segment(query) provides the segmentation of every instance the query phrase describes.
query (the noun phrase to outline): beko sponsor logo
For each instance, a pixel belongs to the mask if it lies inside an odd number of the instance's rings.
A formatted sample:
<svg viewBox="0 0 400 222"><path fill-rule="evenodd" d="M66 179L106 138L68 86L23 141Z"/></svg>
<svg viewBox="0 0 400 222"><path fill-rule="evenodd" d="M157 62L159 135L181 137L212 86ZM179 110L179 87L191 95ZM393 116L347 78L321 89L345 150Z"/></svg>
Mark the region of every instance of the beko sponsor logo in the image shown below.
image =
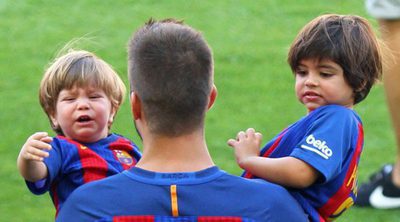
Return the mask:
<svg viewBox="0 0 400 222"><path fill-rule="evenodd" d="M308 145L301 144L301 148L309 150L316 153L325 159L329 159L333 154L332 150L329 148L326 142L326 141L317 139L311 134L306 138L306 142Z"/></svg>

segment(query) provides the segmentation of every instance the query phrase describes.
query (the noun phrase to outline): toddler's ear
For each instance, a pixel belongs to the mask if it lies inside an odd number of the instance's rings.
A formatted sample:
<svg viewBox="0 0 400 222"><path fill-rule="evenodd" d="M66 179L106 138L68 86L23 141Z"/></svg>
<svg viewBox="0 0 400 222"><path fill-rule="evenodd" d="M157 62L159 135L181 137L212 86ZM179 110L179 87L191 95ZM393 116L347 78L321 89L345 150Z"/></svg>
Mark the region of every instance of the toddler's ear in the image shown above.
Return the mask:
<svg viewBox="0 0 400 222"><path fill-rule="evenodd" d="M56 120L55 115L51 114L49 114L49 119L50 119L53 126L53 128L58 128L59 126L57 119Z"/></svg>
<svg viewBox="0 0 400 222"><path fill-rule="evenodd" d="M108 122L109 127L112 125L114 118L116 114L116 110L119 108L114 107L113 106L109 117Z"/></svg>
<svg viewBox="0 0 400 222"><path fill-rule="evenodd" d="M114 115L110 115L108 122L110 125L113 123Z"/></svg>

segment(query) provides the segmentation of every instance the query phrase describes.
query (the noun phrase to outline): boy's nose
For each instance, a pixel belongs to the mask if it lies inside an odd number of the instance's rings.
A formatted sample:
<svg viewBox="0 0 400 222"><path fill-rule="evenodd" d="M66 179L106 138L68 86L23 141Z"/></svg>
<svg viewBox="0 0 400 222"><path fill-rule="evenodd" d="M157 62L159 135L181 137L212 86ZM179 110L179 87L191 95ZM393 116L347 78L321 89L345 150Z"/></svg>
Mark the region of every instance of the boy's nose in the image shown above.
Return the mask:
<svg viewBox="0 0 400 222"><path fill-rule="evenodd" d="M77 107L79 109L88 109L89 107L89 100L86 98L81 98L76 102L78 102Z"/></svg>
<svg viewBox="0 0 400 222"><path fill-rule="evenodd" d="M305 85L308 86L314 86L318 85L318 79L313 76L308 76L306 80L305 81Z"/></svg>

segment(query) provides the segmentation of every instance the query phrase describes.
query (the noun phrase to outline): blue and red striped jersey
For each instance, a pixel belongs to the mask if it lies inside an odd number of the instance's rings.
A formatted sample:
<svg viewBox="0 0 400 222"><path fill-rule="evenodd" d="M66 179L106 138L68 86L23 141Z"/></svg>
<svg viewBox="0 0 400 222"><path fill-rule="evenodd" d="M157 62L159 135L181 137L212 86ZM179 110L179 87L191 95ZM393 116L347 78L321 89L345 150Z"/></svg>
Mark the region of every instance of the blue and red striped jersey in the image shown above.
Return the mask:
<svg viewBox="0 0 400 222"><path fill-rule="evenodd" d="M137 146L129 140L117 134L110 134L109 136L94 143L85 144L77 142L62 136L55 137L51 143L52 148L49 152L49 156L43 160L48 170L48 177L34 183L26 181L28 187L33 194L42 194L49 191L52 200L56 209L56 215L69 195L78 187L86 183L104 178L121 172L135 165L141 156Z"/></svg>
<svg viewBox="0 0 400 222"><path fill-rule="evenodd" d="M299 222L308 221L301 207L284 187L261 180L249 180L241 177L230 175L215 166L200 171L192 172L186 172L164 173L149 171L136 167L132 168L112 177L86 184L78 188L68 199L61 210L57 219L58 222L93 221L110 218L122 221L130 219L141 219L141 221L170 221L214 221L238 221L242 219L258 221L294 221Z"/></svg>
<svg viewBox="0 0 400 222"><path fill-rule="evenodd" d="M290 156L300 159L312 166L319 172L321 176L317 182L305 189L294 189L290 190L292 194L298 201L309 216L311 221L328 221L336 218L342 214L345 210L353 205L356 197L357 187L357 167L363 146L363 129L361 121L359 117L353 110L337 105L329 105L320 107L282 131L261 150L260 156L275 158ZM250 173L244 172L243 176L247 178L254 178Z"/></svg>
<svg viewBox="0 0 400 222"><path fill-rule="evenodd" d="M241 217L221 216L180 216L176 217L170 216L145 215L143 216L116 216L103 218L95 221L96 222L257 222L254 220L250 219Z"/></svg>

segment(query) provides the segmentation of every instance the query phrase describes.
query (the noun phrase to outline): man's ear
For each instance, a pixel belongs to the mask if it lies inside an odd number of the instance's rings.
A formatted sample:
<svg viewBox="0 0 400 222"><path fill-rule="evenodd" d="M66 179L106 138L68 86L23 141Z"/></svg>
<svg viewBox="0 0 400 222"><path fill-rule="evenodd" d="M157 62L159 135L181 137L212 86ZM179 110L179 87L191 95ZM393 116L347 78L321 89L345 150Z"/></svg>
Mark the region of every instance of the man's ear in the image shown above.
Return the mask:
<svg viewBox="0 0 400 222"><path fill-rule="evenodd" d="M211 108L213 105L217 96L217 89L215 85L213 84L209 98L208 109L212 109Z"/></svg>
<svg viewBox="0 0 400 222"><path fill-rule="evenodd" d="M138 96L135 92L131 92L130 98L131 108L132 114L134 118L134 120L140 119L142 114L141 113L141 102Z"/></svg>

